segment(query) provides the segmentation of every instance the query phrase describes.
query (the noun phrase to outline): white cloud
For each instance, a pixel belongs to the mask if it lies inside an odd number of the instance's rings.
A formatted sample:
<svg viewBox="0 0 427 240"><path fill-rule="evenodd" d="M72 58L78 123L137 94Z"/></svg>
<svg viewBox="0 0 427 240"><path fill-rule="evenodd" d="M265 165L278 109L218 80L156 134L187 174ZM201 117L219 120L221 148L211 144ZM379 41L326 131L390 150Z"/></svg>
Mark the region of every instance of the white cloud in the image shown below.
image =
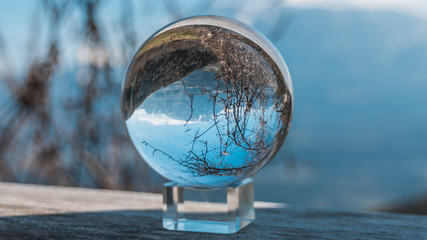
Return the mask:
<svg viewBox="0 0 427 240"><path fill-rule="evenodd" d="M286 0L285 3L288 6L302 8L321 8L338 10L345 9L377 10L386 10L400 12L412 15L420 18L427 19L427 1L423 0Z"/></svg>
<svg viewBox="0 0 427 240"><path fill-rule="evenodd" d="M134 114L136 114L137 119L140 121L145 121L150 123L156 126L163 125L184 125L186 124L186 120L181 120L172 118L164 114L149 114L143 109L137 109ZM188 124L200 123L200 121L188 121L187 125Z"/></svg>
<svg viewBox="0 0 427 240"><path fill-rule="evenodd" d="M77 61L81 64L91 64L95 65L99 67L103 66L105 63L109 61L109 55L107 51L104 47L100 46L91 46L84 44L83 44L77 49L76 54Z"/></svg>

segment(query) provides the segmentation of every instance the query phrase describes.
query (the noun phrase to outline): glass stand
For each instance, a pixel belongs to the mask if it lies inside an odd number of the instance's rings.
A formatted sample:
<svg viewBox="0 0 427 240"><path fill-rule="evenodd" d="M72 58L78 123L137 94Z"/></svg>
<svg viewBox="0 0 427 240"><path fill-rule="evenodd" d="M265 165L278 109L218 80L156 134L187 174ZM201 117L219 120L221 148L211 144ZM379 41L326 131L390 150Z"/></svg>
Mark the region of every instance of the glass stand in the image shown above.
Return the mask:
<svg viewBox="0 0 427 240"><path fill-rule="evenodd" d="M226 188L195 188L182 186L174 182L170 182L163 185L163 227L169 230L200 232L217 233L229 234L237 232L251 223L255 218L255 212L253 207L254 197L253 179L246 179L241 182L233 186Z"/></svg>

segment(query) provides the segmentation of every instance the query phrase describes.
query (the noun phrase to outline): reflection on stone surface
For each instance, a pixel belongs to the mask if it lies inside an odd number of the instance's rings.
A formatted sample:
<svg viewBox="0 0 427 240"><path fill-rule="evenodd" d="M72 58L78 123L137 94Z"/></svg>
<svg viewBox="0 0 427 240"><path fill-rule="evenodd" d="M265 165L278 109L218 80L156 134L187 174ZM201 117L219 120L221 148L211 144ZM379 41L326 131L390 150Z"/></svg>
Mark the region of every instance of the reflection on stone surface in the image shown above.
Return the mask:
<svg viewBox="0 0 427 240"><path fill-rule="evenodd" d="M243 179L253 174L266 164L276 153L285 139L289 126L292 113L292 89L284 83L290 81L284 62L277 62L259 45L274 48L270 43L261 38L248 38L232 30L244 27L229 21L226 28L214 25L187 25L170 28L153 36L139 49L128 70L123 88L122 103L123 112L130 137L140 154L154 169L167 178L186 185L204 187L223 187Z"/></svg>

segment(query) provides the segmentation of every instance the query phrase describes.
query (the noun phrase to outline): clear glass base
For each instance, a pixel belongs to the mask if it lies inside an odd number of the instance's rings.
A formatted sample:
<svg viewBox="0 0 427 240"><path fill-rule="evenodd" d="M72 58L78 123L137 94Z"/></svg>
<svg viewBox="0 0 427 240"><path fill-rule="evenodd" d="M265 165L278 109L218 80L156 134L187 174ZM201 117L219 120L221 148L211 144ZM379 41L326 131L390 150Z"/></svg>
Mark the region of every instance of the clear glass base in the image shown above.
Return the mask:
<svg viewBox="0 0 427 240"><path fill-rule="evenodd" d="M229 234L237 232L251 223L255 218L255 212L253 207L254 197L253 179L247 179L235 185L227 188L195 188L182 186L174 182L170 182L163 185L163 227L169 230L200 232L217 233Z"/></svg>

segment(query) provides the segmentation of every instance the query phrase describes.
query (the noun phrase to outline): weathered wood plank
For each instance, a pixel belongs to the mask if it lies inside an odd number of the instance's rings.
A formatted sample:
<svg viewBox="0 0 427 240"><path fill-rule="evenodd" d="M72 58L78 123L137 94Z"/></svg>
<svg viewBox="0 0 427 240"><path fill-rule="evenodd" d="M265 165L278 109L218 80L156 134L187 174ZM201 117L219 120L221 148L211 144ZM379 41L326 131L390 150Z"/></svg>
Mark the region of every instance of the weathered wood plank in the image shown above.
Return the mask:
<svg viewBox="0 0 427 240"><path fill-rule="evenodd" d="M230 235L207 234L169 231L162 229L161 222L161 195L157 194L61 187L40 186L6 183L0 183L0 239L77 239L220 239L353 239L427 239L427 216L359 212L348 212L314 209L277 204L261 203L257 202L256 219L254 223L238 233Z"/></svg>

